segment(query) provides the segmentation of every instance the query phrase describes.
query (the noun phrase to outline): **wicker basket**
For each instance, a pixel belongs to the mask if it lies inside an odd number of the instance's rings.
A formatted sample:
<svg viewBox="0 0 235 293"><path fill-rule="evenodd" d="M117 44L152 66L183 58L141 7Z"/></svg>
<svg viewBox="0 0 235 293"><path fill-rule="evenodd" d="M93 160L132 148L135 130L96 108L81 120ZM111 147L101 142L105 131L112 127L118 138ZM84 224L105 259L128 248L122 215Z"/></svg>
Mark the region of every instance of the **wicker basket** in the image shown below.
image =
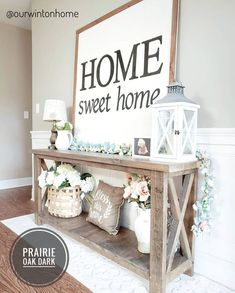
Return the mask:
<svg viewBox="0 0 235 293"><path fill-rule="evenodd" d="M56 189L55 187L51 187L49 188L48 189L48 201L47 199L48 212L52 215L63 218L70 218L75 217L81 214L82 210L82 202L80 196L80 191L79 187L67 187L60 189Z"/></svg>

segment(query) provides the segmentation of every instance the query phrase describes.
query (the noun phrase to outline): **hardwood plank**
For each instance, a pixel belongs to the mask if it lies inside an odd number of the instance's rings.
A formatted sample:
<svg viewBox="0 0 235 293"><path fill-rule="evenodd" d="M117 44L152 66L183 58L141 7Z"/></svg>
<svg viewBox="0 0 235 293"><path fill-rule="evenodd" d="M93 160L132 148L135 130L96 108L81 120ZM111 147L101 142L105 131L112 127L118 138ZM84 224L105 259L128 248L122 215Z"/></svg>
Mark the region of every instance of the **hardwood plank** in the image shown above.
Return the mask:
<svg viewBox="0 0 235 293"><path fill-rule="evenodd" d="M41 163L45 162L44 161L44 158L42 161L42 158L38 158L38 157L34 155L33 158L34 156L34 195L35 213L35 223L39 225L41 224L40 221L39 215L41 214L42 208L42 191L38 184L38 176L40 175L41 171Z"/></svg>
<svg viewBox="0 0 235 293"><path fill-rule="evenodd" d="M53 216L49 214L46 208L45 208L41 216L41 220L43 223L47 223L71 237L75 239L94 250L112 260L113 260L122 266L133 271L144 278L149 279L149 254L144 254L140 253L137 249L137 240L134 232L122 227L117 235L110 235L105 231L94 225L86 221L87 214L83 213L77 217L72 219L68 219L58 218ZM72 221L71 225L68 224Z"/></svg>
<svg viewBox="0 0 235 293"><path fill-rule="evenodd" d="M178 35L178 20L179 0L173 0L172 11L172 15L171 34L171 39L170 58L169 77L169 83L171 83L174 81L175 77L176 58L177 37Z"/></svg>
<svg viewBox="0 0 235 293"><path fill-rule="evenodd" d="M44 159L41 159L41 164L42 168L44 171L48 171L48 168L46 164Z"/></svg>
<svg viewBox="0 0 235 293"><path fill-rule="evenodd" d="M186 178L184 182L183 189L183 193L179 199L178 198L173 179L171 178L169 179L169 183L171 191L170 195L172 195L172 200L174 209L172 210L176 213L178 222L177 231L176 229L175 235L172 246L172 249L169 256L169 260L167 270L167 272L170 272L175 253L177 242L179 238L180 234L182 230L182 237L186 248L188 258L189 257L191 257L191 254L186 233L185 228L182 229L182 225L184 227L184 218L186 210L191 189L193 182L194 177L194 173L190 174L192 175L186 175Z"/></svg>
<svg viewBox="0 0 235 293"><path fill-rule="evenodd" d="M198 176L198 170L195 170L194 175L194 180L193 184L189 198L187 209L185 215L184 223L188 239L191 251L192 257L192 264L189 270L188 270L184 273L190 276L193 276L194 272L194 267L195 247L195 237L191 230L191 228L193 224L195 213L195 212L192 207L195 202L196 202L197 196Z"/></svg>
<svg viewBox="0 0 235 293"><path fill-rule="evenodd" d="M33 213L34 211L34 204L32 200L31 202L31 193L32 187L30 186L25 186L27 187L22 187L3 190L0 190L0 220L2 220L27 214Z"/></svg>
<svg viewBox="0 0 235 293"><path fill-rule="evenodd" d="M167 208L168 186L168 174L156 172L152 172L151 177L151 230L150 257L150 293L161 293L165 292L166 286L166 258L167 236Z"/></svg>
<svg viewBox="0 0 235 293"><path fill-rule="evenodd" d="M81 293L92 292L68 274L66 272L63 277L53 284L47 287L39 288L29 286L19 280L15 275L12 270L10 266L9 259L9 255L11 247L13 243L17 236L17 235L1 223L0 224L0 284L0 292L15 293L23 293L21 292L28 293L34 292L49 293L47 292L54 293L71 293L76 292Z"/></svg>
<svg viewBox="0 0 235 293"><path fill-rule="evenodd" d="M167 283L172 281L178 276L184 273L185 273L185 271L191 268L192 264L192 262L184 257L177 255L174 260L172 267L173 268L172 271L167 274Z"/></svg>
<svg viewBox="0 0 235 293"><path fill-rule="evenodd" d="M183 187L183 191L182 188L182 182L182 176L180 181L179 178L174 178L178 180L176 180L170 179L171 185L170 183L169 194L169 203L170 201L172 215L174 219L172 224L171 225L168 237L167 256L167 257L168 262L172 251L175 237L177 232L179 221L179 213L174 203L173 194L171 193L174 193L174 198L178 198L180 201L179 205L181 209L182 207L182 202L183 204L182 198L184 198L183 194L185 193L185 186L188 185L189 180L189 176L186 176L186 180L184 180ZM191 252L187 238L185 227L183 222L181 229L180 238L180 244L183 254L189 259L191 259Z"/></svg>

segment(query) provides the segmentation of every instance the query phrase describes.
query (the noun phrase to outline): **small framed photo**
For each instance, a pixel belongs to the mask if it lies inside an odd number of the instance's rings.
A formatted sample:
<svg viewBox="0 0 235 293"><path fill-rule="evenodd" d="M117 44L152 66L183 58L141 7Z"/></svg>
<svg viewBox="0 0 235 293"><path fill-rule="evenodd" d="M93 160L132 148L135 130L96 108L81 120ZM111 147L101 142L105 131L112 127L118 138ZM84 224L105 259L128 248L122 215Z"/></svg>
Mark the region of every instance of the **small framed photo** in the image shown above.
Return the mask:
<svg viewBox="0 0 235 293"><path fill-rule="evenodd" d="M149 138L145 138L139 137L141 138L134 138L133 148L133 152L132 152L134 157L150 157L151 145L151 139Z"/></svg>

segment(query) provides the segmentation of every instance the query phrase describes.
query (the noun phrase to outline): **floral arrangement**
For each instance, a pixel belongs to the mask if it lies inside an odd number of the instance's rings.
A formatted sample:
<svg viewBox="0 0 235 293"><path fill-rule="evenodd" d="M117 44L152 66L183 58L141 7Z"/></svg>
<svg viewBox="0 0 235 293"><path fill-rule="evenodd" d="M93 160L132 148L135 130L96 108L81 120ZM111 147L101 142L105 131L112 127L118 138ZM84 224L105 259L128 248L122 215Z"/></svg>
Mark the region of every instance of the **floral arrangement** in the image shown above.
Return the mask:
<svg viewBox="0 0 235 293"><path fill-rule="evenodd" d="M70 147L71 150L78 151L93 152L109 154L113 154L126 155L131 156L132 154L132 148L130 144L122 143L124 144L117 144L108 142L100 143L91 143L80 141L76 138L74 138L72 143Z"/></svg>
<svg viewBox="0 0 235 293"><path fill-rule="evenodd" d="M202 195L201 195L199 200L197 200L193 206L194 211L195 210L196 214L192 228L192 230L196 236L203 232L207 232L211 230L212 227L211 222L212 219L211 214L212 204L214 200L214 194L213 196L214 186L213 177L211 174L211 160L206 153L207 152L201 152L199 149L196 153L196 156L200 162L201 163L200 168L202 176L203 176L201 189Z"/></svg>
<svg viewBox="0 0 235 293"><path fill-rule="evenodd" d="M90 192L93 191L95 185L95 181L91 174L87 173L80 175L80 174L76 169L76 168L69 164L62 164L57 167L53 167L48 171L42 171L39 177L38 176L39 185L41 188L54 186L55 188L60 189L66 187L71 187L80 186L81 192L81 196L82 200L85 196L88 201L90 201L91 197L89 195Z"/></svg>
<svg viewBox="0 0 235 293"><path fill-rule="evenodd" d="M196 157L201 163L200 167L201 173L203 177L202 179L201 190L202 194L199 199L194 203L193 208L195 210L196 214L194 218L194 223L192 227L193 233L197 236L201 233L210 231L212 227L212 215L211 217L212 204L214 200L214 184L213 177L211 174L211 160L205 152L198 150L196 153ZM129 201L127 202L136 202L140 208L145 209L151 209L151 204L150 197L151 185L150 178L146 176L142 176L135 174L131 174L128 179L128 183L125 187L123 197ZM168 210L168 224L170 223L172 216L169 207Z"/></svg>
<svg viewBox="0 0 235 293"><path fill-rule="evenodd" d="M129 201L127 202L136 202L140 208L145 209L150 209L150 197L151 185L150 178L147 176L143 176L135 174L131 174L128 178L128 183L125 187L123 197Z"/></svg>
<svg viewBox="0 0 235 293"><path fill-rule="evenodd" d="M66 121L62 121L64 120L57 122L56 121L55 126L56 130L72 130L73 128L72 124L70 122Z"/></svg>

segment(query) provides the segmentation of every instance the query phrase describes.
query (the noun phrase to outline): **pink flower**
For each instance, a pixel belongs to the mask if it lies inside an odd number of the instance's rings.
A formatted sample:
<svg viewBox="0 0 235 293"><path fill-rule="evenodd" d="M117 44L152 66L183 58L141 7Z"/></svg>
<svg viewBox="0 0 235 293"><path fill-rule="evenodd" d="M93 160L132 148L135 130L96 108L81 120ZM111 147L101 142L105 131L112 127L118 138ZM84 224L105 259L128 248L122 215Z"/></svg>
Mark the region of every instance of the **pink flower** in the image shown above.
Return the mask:
<svg viewBox="0 0 235 293"><path fill-rule="evenodd" d="M136 192L139 196L139 199L141 202L145 202L148 198L150 195L149 190L147 184L147 182L145 181L140 181L142 182L138 182L136 186Z"/></svg>
<svg viewBox="0 0 235 293"><path fill-rule="evenodd" d="M203 231L207 231L209 227L208 226L207 222L206 221L202 221L199 226L200 230Z"/></svg>

